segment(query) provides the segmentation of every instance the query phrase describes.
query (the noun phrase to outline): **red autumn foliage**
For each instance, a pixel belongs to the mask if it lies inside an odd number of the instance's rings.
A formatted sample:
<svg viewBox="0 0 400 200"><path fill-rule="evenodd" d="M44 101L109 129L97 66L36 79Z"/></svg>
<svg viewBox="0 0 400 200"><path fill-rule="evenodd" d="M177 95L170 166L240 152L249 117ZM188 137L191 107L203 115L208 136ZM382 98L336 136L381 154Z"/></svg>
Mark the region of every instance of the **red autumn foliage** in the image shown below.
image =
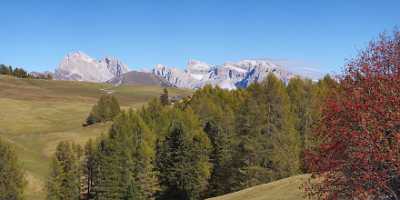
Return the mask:
<svg viewBox="0 0 400 200"><path fill-rule="evenodd" d="M339 79L339 89L327 101L322 113L322 118L320 124L316 130L316 137L320 138L321 142L317 147L306 152L306 162L314 178L305 186L309 196L320 199L400 199L400 32L395 30L392 36L381 35L377 41L371 42L366 50L362 51L358 57L350 61L344 73Z"/></svg>

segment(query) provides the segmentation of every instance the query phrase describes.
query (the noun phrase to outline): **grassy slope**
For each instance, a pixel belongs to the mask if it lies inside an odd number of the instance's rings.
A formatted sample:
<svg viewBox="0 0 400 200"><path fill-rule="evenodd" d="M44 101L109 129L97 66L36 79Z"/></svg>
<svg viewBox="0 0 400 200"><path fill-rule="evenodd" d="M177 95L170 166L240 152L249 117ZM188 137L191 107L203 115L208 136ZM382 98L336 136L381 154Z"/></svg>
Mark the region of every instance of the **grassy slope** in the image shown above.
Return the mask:
<svg viewBox="0 0 400 200"><path fill-rule="evenodd" d="M295 176L288 178L280 180L274 182L253 187L218 197L207 199L210 200L305 200L305 195L301 187L307 179L309 177L306 175L298 175L300 176Z"/></svg>
<svg viewBox="0 0 400 200"><path fill-rule="evenodd" d="M106 132L110 124L100 124L88 127L81 127L93 104L96 102L100 95L104 93L101 89L110 88L114 91L114 95L118 98L121 104L124 108L133 107L139 107L151 98L156 97L162 92L162 88L154 86L123 86L115 88L111 88L111 85L103 84L62 81L30 80L17 79L10 77L0 76L0 136L13 143L16 147L18 155L27 174L28 183L27 194L27 199L32 200L40 200L45 199L44 186L48 172L49 160L58 142L64 140L71 140L83 144L89 139ZM171 95L189 95L190 91L174 89L169 89Z"/></svg>

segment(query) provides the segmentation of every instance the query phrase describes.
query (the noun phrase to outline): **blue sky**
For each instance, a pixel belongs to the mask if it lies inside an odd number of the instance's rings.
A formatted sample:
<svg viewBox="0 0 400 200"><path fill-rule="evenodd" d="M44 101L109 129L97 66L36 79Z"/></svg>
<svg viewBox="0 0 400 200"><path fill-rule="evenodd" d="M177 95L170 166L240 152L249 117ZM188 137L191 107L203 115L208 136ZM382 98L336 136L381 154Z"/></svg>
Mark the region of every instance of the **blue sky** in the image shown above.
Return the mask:
<svg viewBox="0 0 400 200"><path fill-rule="evenodd" d="M355 56L358 50L363 48L381 32L391 30L400 23L400 0L383 0L379 1L357 0L274 1L262 0L192 0L127 1L65 0L24 0L1 0L0 5L0 62L36 71L53 70L68 52L80 50L95 58L111 55L119 58L133 69L153 67L157 63L173 66L184 67L188 59L192 58L215 64L249 58L265 58L285 60L293 66L298 65L315 68L324 72L340 71L346 59Z"/></svg>

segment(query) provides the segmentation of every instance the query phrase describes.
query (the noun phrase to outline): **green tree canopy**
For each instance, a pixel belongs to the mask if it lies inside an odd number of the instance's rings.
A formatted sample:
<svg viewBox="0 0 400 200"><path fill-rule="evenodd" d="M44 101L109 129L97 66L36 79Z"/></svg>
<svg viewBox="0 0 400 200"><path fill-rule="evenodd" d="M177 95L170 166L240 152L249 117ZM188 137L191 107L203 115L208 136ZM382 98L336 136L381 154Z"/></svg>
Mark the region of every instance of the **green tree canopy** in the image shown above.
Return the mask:
<svg viewBox="0 0 400 200"><path fill-rule="evenodd" d="M47 184L47 200L66 200L79 199L80 195L80 154L81 156L80 148L76 145L70 142L65 141L61 142L57 145L56 151L51 161L51 172Z"/></svg>
<svg viewBox="0 0 400 200"><path fill-rule="evenodd" d="M24 189L26 184L26 180L25 180L23 171L18 163L18 159L16 154L14 150L11 145L7 143L0 138L0 199L9 200L20 200L24 199Z"/></svg>
<svg viewBox="0 0 400 200"><path fill-rule="evenodd" d="M183 111L176 109L171 111L173 116L169 126L167 135L159 144L157 151L157 168L159 172L159 177L162 189L160 199L179 199L186 200L200 199L207 186L207 181L211 173L211 166L208 155L211 147L208 137L203 131L200 123L198 119L190 109Z"/></svg>
<svg viewBox="0 0 400 200"><path fill-rule="evenodd" d="M135 192L135 199L153 199L156 191L158 190L158 183L153 164L155 153L154 149L156 138L137 113L131 110L130 111L121 113L115 120L109 132L109 135L100 140L95 158L97 166L93 173L93 192L96 199L118 200L121 199L132 199L132 192Z"/></svg>
<svg viewBox="0 0 400 200"><path fill-rule="evenodd" d="M86 120L86 125L90 125L96 123L110 121L120 113L120 106L117 99L112 95L102 95L98 101L96 105L93 106L91 111L89 115Z"/></svg>

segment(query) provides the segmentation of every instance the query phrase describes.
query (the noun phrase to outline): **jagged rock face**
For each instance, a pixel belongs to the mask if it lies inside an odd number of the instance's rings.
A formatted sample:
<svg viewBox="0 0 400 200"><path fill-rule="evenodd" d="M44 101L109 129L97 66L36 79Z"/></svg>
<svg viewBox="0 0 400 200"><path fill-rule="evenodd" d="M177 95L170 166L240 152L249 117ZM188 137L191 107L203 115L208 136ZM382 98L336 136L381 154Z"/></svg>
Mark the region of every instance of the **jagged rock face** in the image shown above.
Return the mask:
<svg viewBox="0 0 400 200"><path fill-rule="evenodd" d="M173 86L181 88L196 88L196 84L198 83L198 80L192 77L192 75L188 72L184 72L176 68L170 67L172 68L159 64L153 69L153 73L157 76L164 79Z"/></svg>
<svg viewBox="0 0 400 200"><path fill-rule="evenodd" d="M100 60L96 60L81 52L75 52L73 53L69 53L60 63L58 69L56 69L54 78L58 80L73 80L77 81L100 82L105 82L116 77L120 76L124 73L128 72L128 67L120 61L115 58L110 58L108 57Z"/></svg>
<svg viewBox="0 0 400 200"><path fill-rule="evenodd" d="M204 62L203 62L196 60L189 60L187 64L187 68L185 71L185 72L190 74L192 78L196 79L197 80L202 80L207 73L209 72L212 67L212 66Z"/></svg>
<svg viewBox="0 0 400 200"><path fill-rule="evenodd" d="M214 86L218 86L225 89L233 89L246 87L252 83L261 81L270 73L274 73L277 77L286 82L293 76L290 72L268 60L243 60L235 63L231 62L220 65L210 65L201 61L190 60L186 70L182 71L176 68L171 68L161 65L157 65L153 71L154 74L165 79L173 86L185 88L200 88L207 84L210 84Z"/></svg>

